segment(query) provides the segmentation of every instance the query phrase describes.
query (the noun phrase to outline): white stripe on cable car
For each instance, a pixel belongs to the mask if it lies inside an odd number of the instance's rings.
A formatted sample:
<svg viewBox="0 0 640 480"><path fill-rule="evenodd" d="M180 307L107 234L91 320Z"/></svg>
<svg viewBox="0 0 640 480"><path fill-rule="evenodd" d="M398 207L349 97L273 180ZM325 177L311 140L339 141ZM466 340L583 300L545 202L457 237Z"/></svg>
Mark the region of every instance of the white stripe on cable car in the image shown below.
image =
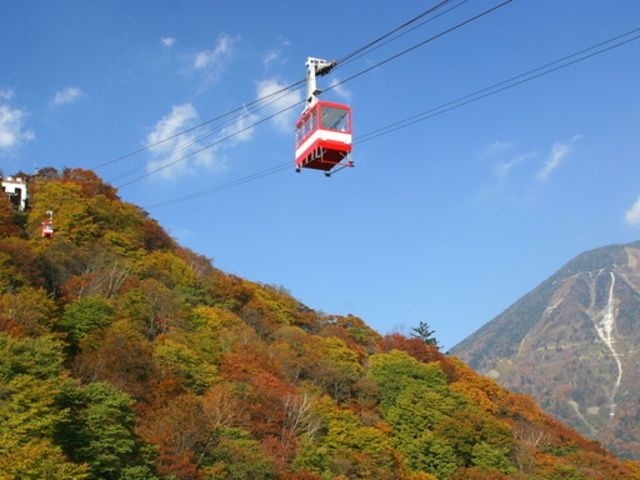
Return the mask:
<svg viewBox="0 0 640 480"><path fill-rule="evenodd" d="M327 130L318 130L309 136L295 151L295 155L296 159L310 147L314 143L318 140L328 140L340 142L349 145L351 144L352 136L350 133Z"/></svg>

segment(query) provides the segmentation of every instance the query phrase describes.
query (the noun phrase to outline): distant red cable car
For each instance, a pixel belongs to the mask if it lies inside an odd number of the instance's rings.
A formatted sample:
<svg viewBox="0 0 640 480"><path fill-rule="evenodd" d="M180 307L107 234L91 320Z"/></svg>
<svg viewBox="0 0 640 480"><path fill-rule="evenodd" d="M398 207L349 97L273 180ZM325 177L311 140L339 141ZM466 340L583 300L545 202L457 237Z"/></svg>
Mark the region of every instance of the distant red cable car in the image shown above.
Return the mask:
<svg viewBox="0 0 640 480"><path fill-rule="evenodd" d="M42 222L41 223L41 234L43 238L53 238L54 234L53 222L49 221L44 221Z"/></svg>
<svg viewBox="0 0 640 480"><path fill-rule="evenodd" d="M307 71L307 105L295 127L295 165L298 172L303 168L322 170L328 177L333 172L343 168L353 166L350 156L352 148L352 131L351 110L350 106L319 100L318 95L322 92L316 88L316 75L324 75L330 71L337 63L310 57L306 61Z"/></svg>
<svg viewBox="0 0 640 480"><path fill-rule="evenodd" d="M52 239L54 235L53 215L53 211L46 211L49 218L41 222L41 234L42 238Z"/></svg>

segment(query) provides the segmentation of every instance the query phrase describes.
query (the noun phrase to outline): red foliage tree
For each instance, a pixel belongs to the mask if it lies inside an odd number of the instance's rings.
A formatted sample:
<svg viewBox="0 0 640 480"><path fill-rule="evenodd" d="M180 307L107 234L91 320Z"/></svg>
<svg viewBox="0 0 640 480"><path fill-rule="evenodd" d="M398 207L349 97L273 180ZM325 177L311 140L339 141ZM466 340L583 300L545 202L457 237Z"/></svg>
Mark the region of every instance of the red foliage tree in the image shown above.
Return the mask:
<svg viewBox="0 0 640 480"><path fill-rule="evenodd" d="M78 168L71 169L67 168L63 170L62 181L74 183L80 186L87 197L93 197L99 195L103 195L111 200L118 200L117 192L115 188L103 182L101 178L96 175L94 171Z"/></svg>
<svg viewBox="0 0 640 480"><path fill-rule="evenodd" d="M89 336L80 343L80 352L73 361L72 366L75 375L88 382L101 380L106 381L122 389L138 400L149 402L153 395L152 385L157 381L157 373L155 364L153 359L151 345L137 332L129 325L123 322L118 322L110 327L104 334L100 333L100 337Z"/></svg>
<svg viewBox="0 0 640 480"><path fill-rule="evenodd" d="M437 346L428 344L417 338L410 338L398 333L392 333L384 336L379 344L384 352L388 352L394 349L404 351L418 360L424 362L441 361L446 357L438 350Z"/></svg>
<svg viewBox="0 0 640 480"><path fill-rule="evenodd" d="M0 238L20 235L22 233L22 229L15 220L16 213L13 207L6 197L0 198Z"/></svg>
<svg viewBox="0 0 640 480"><path fill-rule="evenodd" d="M148 441L158 446L159 454L156 460L156 467L159 474L184 480L196 480L200 478L197 463L198 457L205 453L213 441L212 433L203 410L201 400L193 395L187 394L172 398L165 406L151 411L142 419L139 429L142 436Z"/></svg>

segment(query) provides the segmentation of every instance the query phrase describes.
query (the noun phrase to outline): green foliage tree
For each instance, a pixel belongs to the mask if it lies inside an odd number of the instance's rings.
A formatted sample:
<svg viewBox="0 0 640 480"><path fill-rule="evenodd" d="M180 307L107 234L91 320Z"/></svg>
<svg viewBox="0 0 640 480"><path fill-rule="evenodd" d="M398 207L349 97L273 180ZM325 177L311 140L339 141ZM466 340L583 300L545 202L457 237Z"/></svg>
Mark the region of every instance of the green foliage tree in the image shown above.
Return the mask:
<svg viewBox="0 0 640 480"><path fill-rule="evenodd" d="M394 430L399 441L404 440L411 441L417 433L432 430L454 412L457 405L455 400L445 393L432 389L430 385L422 382L412 382L405 386L396 398L395 402L385 410L385 419L394 426Z"/></svg>
<svg viewBox="0 0 640 480"><path fill-rule="evenodd" d="M444 438L440 438L433 433L434 429L454 412L457 406L455 398L450 394L445 375L436 363L424 364L402 351L396 351L370 357L370 376L379 385L382 411L385 419L393 427L395 435L394 446L405 455L407 466L413 471L427 471L435 474L440 478L448 478L461 463L457 457L453 448Z"/></svg>
<svg viewBox="0 0 640 480"><path fill-rule="evenodd" d="M0 480L87 480L87 465L79 465L68 461L59 448L47 439L33 439L24 443L16 441L15 437L2 435L0 439Z"/></svg>
<svg viewBox="0 0 640 480"><path fill-rule="evenodd" d="M130 290L120 297L117 303L119 313L137 327L138 331L148 339L153 340L159 335L168 331L171 325L179 324L185 318L185 309L180 297L173 292L170 288L153 278L148 278L140 281L138 286Z"/></svg>
<svg viewBox="0 0 640 480"><path fill-rule="evenodd" d="M0 395L3 400L0 406L0 435L7 438L14 438L17 443L24 444L33 439L44 439L50 437L53 433L57 424L64 420L64 412L57 408L55 402L56 396L59 391L56 379L38 379L28 375L17 375L9 380L5 380L0 388Z"/></svg>
<svg viewBox="0 0 640 480"><path fill-rule="evenodd" d="M370 377L379 384L382 412L384 417L393 427L395 435L394 444L405 456L409 468L415 471L425 470L435 474L440 478L447 479L460 467L477 466L486 469L493 469L508 473L514 469L509 459L514 445L512 432L506 424L482 413L449 388L445 374L437 363L423 364L403 351L393 351L389 353L370 357Z"/></svg>
<svg viewBox="0 0 640 480"><path fill-rule="evenodd" d="M48 380L57 378L61 375L63 367L63 345L61 341L51 336L15 338L4 333L0 333L0 379L6 382L20 375L29 376L39 380Z"/></svg>
<svg viewBox="0 0 640 480"><path fill-rule="evenodd" d="M510 428L506 423L484 413L470 405L464 405L465 408L459 409L437 426L436 433L447 440L453 447L463 466L474 466L493 468L508 473L513 469L509 459L514 447L513 435Z"/></svg>
<svg viewBox="0 0 640 480"><path fill-rule="evenodd" d="M266 456L258 442L247 432L238 428L223 427L215 431L215 446L209 450L204 460L205 464L203 470L204 478L211 480L269 480L278 478L277 472L274 463Z"/></svg>
<svg viewBox="0 0 640 480"><path fill-rule="evenodd" d="M18 375L7 382L3 381L0 387L0 448L0 478L17 479L37 479L48 478L64 480L84 479L86 470L84 466L69 462L59 447L52 442L51 438L56 427L65 421L65 412L56 407L56 396L60 383L54 379L39 379L29 375Z"/></svg>
<svg viewBox="0 0 640 480"><path fill-rule="evenodd" d="M471 453L471 459L473 465L485 470L497 470L506 473L511 473L514 469L509 460L509 457L511 453L509 445L512 442L508 440L507 445L492 445L486 442L476 443L473 447Z"/></svg>
<svg viewBox="0 0 640 480"><path fill-rule="evenodd" d="M134 432L135 418L132 408L133 400L127 394L106 383L96 382L77 388L66 388L59 397L59 403L70 412L67 419L59 425L56 434L56 439L74 462L89 464L89 480L129 480L133 474L140 479L151 480L156 478L152 471L152 460L151 451Z"/></svg>
<svg viewBox="0 0 640 480"><path fill-rule="evenodd" d="M385 354L377 354L369 357L369 368L368 375L380 388L380 400L382 408L386 409L395 404L398 396L408 385L423 383L429 386L433 392L444 394L448 393L448 387L445 374L436 363L426 364L420 362L403 351L395 350Z"/></svg>
<svg viewBox="0 0 640 480"><path fill-rule="evenodd" d="M317 437L310 435L305 436L293 464L296 471L304 471L317 473L323 478L386 479L395 478L399 461L388 436L378 428L363 426L352 412L339 409L333 401L326 398L318 407L322 414L324 424L321 435Z"/></svg>
<svg viewBox="0 0 640 480"><path fill-rule="evenodd" d="M68 382L62 375L62 345L51 337L44 336L33 338L13 338L5 334L0 334L0 479L35 479L49 478L58 480L79 480L85 478L86 467L69 462L58 446L53 443L52 438L56 428L66 420L66 411L57 405L57 395Z"/></svg>
<svg viewBox="0 0 640 480"><path fill-rule="evenodd" d="M315 378L320 384L324 385L328 392L335 398L339 400L344 400L350 397L354 383L360 378L364 371L363 367L360 365L357 353L352 349L341 339L334 337L321 338L320 344L318 345L320 358L315 373Z"/></svg>
<svg viewBox="0 0 640 480"><path fill-rule="evenodd" d="M180 297L192 305L197 304L204 299L202 297L203 292L195 272L183 259L173 253L165 251L153 251L141 259L137 268L138 275L144 279L154 279L172 291L175 295Z"/></svg>
<svg viewBox="0 0 640 480"><path fill-rule="evenodd" d="M456 455L454 449L447 440L439 436L428 430L421 432L417 432L414 441L406 441L399 449L404 453L408 467L413 471L419 472L423 471L432 473L439 479L447 479L452 477L450 476L460 468L460 461Z"/></svg>
<svg viewBox="0 0 640 480"><path fill-rule="evenodd" d="M202 394L214 381L218 376L217 368L204 357L185 344L174 340L170 338L162 338L155 349L154 356L160 369L169 375L173 375L180 379L186 388L198 394Z"/></svg>
<svg viewBox="0 0 640 480"><path fill-rule="evenodd" d="M63 330L67 332L69 342L77 349L80 341L96 330L102 329L108 326L114 320L114 310L110 303L104 297L85 297L66 305L59 325Z"/></svg>

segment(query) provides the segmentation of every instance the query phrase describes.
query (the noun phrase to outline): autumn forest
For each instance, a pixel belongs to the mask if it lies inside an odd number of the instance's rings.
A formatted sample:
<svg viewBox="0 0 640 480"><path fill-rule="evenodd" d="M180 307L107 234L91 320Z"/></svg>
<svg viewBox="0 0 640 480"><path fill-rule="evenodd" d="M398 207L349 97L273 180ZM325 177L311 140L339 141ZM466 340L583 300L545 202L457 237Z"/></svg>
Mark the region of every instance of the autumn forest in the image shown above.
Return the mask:
<svg viewBox="0 0 640 480"><path fill-rule="evenodd" d="M251 282L215 268L212 261L177 244L144 210L120 200L115 189L88 170L46 168L29 178L30 207L24 212L17 211L7 200L0 199L0 480L166 480L263 479L533 480L640 479L640 464L619 459L542 412L529 397L509 392L473 371L457 358L443 354L427 335L378 334L358 317L317 312L297 301L282 287ZM55 237L42 239L39 227L48 210L55 211Z"/></svg>

